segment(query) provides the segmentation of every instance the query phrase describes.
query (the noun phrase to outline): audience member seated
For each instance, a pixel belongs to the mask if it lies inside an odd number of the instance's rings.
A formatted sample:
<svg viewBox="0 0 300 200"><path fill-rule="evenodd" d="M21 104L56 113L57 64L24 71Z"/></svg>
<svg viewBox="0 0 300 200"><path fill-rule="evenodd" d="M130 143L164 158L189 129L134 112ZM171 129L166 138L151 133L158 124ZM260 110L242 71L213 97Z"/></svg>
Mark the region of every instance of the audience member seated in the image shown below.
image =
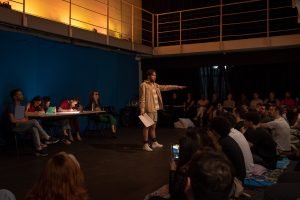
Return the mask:
<svg viewBox="0 0 300 200"><path fill-rule="evenodd" d="M237 101L237 106L247 106L248 108L249 104L249 101L245 93L241 93L239 99Z"/></svg>
<svg viewBox="0 0 300 200"><path fill-rule="evenodd" d="M211 120L214 118L219 116L222 115L222 114L227 112L224 108L221 103L218 103L216 108L214 109L216 110L213 110L212 118L213 117Z"/></svg>
<svg viewBox="0 0 300 200"><path fill-rule="evenodd" d="M75 117L71 118L70 118L64 121L63 127L64 137L63 141L65 144L69 144L74 141L72 133L72 131L74 131L76 135L76 139L79 141L83 140L82 139L80 135L80 128L78 119ZM68 100L64 100L60 105L58 109L58 112L67 112L80 111L79 100L79 98L75 97Z"/></svg>
<svg viewBox="0 0 300 200"><path fill-rule="evenodd" d="M256 92L254 93L253 94L253 99L251 101L249 106L251 110L256 110L257 106L257 104L263 104L263 101L259 98L259 94Z"/></svg>
<svg viewBox="0 0 300 200"><path fill-rule="evenodd" d="M283 111L281 107L277 106L271 106L269 109L271 115L274 119L274 120L269 122L260 124L260 127L264 128L268 128L271 129L272 133L272 136L277 145L277 149L281 152L284 152L291 151L290 132L290 127L287 121L282 117Z"/></svg>
<svg viewBox="0 0 300 200"><path fill-rule="evenodd" d="M276 146L277 146L271 135L266 129L262 128L260 128L259 123L260 119L259 115L256 111L252 111L245 114L245 123L246 131L244 135L249 143L251 148L252 154L253 152L254 163L259 164L267 168L268 169L275 169L276 167L277 155Z"/></svg>
<svg viewBox="0 0 300 200"><path fill-rule="evenodd" d="M211 99L209 107L207 111L208 119L208 120L212 120L213 118L214 111L216 110L219 103L220 103L219 100L218 95L215 93L213 93Z"/></svg>
<svg viewBox="0 0 300 200"><path fill-rule="evenodd" d="M80 165L74 155L65 153L65 152L58 153L48 160L38 180L31 190L30 190L25 199L28 200L88 200L88 194L84 182L84 176L81 169L80 170Z"/></svg>
<svg viewBox="0 0 300 200"><path fill-rule="evenodd" d="M23 94L21 90L19 89L15 89L11 91L10 95L13 101L13 102L10 106L8 112L9 117L12 127L12 131L19 133L22 133L31 132L33 136L33 139L36 150L36 155L39 156L45 156L49 155L42 149L47 146L46 144L48 144L56 143L59 141L49 136L41 126L37 120L33 119L30 120L26 117L25 112L25 107L26 105L23 100L24 100ZM42 143L40 139L45 140L46 145Z"/></svg>
<svg viewBox="0 0 300 200"><path fill-rule="evenodd" d="M243 134L239 131L234 128L234 127L236 124L236 119L232 113L227 112L222 115L222 117L224 117L230 122L231 128L229 134L229 135L239 146L242 151L244 159L246 170L246 177L250 177L253 173L254 167L254 163L252 153L248 142Z"/></svg>
<svg viewBox="0 0 300 200"><path fill-rule="evenodd" d="M289 107L287 108L292 108L296 106L297 106L297 101L291 97L291 93L287 91L286 93L285 91L285 95L284 99L281 100L280 105L283 105Z"/></svg>
<svg viewBox="0 0 300 200"><path fill-rule="evenodd" d="M202 152L194 155L192 159L189 164L187 171L187 177L185 187L184 189L187 200L203 199L226 200L233 198L235 198L235 191L239 190L235 183L234 175L231 164L223 154L212 152Z"/></svg>
<svg viewBox="0 0 300 200"><path fill-rule="evenodd" d="M238 106L240 107L235 108L233 113L236 119L236 126L235 124L234 128L242 133L246 132L244 122L244 117L247 112L247 110L242 106Z"/></svg>
<svg viewBox="0 0 300 200"><path fill-rule="evenodd" d="M291 127L291 128L296 129L298 129L299 131L300 127L300 113L298 108L296 112L297 113L293 124Z"/></svg>
<svg viewBox="0 0 300 200"><path fill-rule="evenodd" d="M113 138L116 138L117 130L117 121L113 115L109 113L102 113L98 115L96 119L98 122L105 123L109 123L111 127L112 135ZM92 91L90 94L89 99L89 103L86 108L87 110L100 111L102 111L101 110L100 93L97 91Z"/></svg>
<svg viewBox="0 0 300 200"><path fill-rule="evenodd" d="M194 118L195 121L199 121L201 125L203 123L203 119L205 116L203 115L205 115L209 105L209 100L205 97L206 96L202 94L201 97L202 98L197 101L197 113L195 117Z"/></svg>
<svg viewBox="0 0 300 200"><path fill-rule="evenodd" d="M16 200L15 195L10 191L6 189L0 189L0 200Z"/></svg>
<svg viewBox="0 0 300 200"><path fill-rule="evenodd" d="M234 139L232 139L229 135L231 128L230 122L225 118L223 117L215 117L211 122L211 129L218 139L219 142L222 147L223 152L228 158L232 163L235 170L236 176L240 181L243 181L246 176L246 168L243 154L241 149Z"/></svg>
<svg viewBox="0 0 300 200"><path fill-rule="evenodd" d="M273 105L278 106L280 105L280 103L279 99L277 99L274 92L270 92L268 98L267 97L264 101L264 105L265 104L269 106Z"/></svg>
<svg viewBox="0 0 300 200"><path fill-rule="evenodd" d="M297 107L297 102L296 100L292 98L291 94L288 90L286 93L285 91L285 95L284 99L281 100L280 105L285 107L286 109L286 118L290 124L292 124L293 118L294 112L293 114L293 109Z"/></svg>
<svg viewBox="0 0 300 200"><path fill-rule="evenodd" d="M187 93L187 97L185 101L184 102L184 109L185 117L188 118L192 119L193 117L194 115L195 117L196 111L195 100L193 98L192 93Z"/></svg>
<svg viewBox="0 0 300 200"><path fill-rule="evenodd" d="M235 100L234 102L233 97L231 93L230 92L227 96L227 99L223 101L223 106L225 110L229 112L233 112L233 110L235 107Z"/></svg>
<svg viewBox="0 0 300 200"><path fill-rule="evenodd" d="M269 111L270 107L268 104L259 104L261 103L257 104L257 108L256 110L257 112L260 116L260 123L266 123L274 120L272 116Z"/></svg>

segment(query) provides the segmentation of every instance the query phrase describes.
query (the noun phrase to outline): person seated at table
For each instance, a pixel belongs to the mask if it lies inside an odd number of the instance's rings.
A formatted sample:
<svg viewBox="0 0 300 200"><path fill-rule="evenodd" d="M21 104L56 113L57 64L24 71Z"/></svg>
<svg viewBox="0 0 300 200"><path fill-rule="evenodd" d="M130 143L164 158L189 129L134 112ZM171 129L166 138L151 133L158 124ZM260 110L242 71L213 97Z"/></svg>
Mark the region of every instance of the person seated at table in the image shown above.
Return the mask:
<svg viewBox="0 0 300 200"><path fill-rule="evenodd" d="M48 110L51 104L51 97L49 96L44 96L43 98L42 96L42 101L41 106L45 113L47 113Z"/></svg>
<svg viewBox="0 0 300 200"><path fill-rule="evenodd" d="M28 119L28 118L25 113L25 108L24 97L22 92L21 89L15 89L10 92L11 99L14 100L8 109L8 113L9 119L11 123L11 127L13 132L20 133L31 132L33 136L34 145L36 149L36 153L35 151L36 156L45 156L49 155L42 149L47 146L46 144L51 144L56 143L59 141L58 140L54 138L49 136L46 132L41 126L37 120L33 119ZM45 140L45 144L41 143L41 139Z"/></svg>
<svg viewBox="0 0 300 200"><path fill-rule="evenodd" d="M80 135L80 128L78 119L76 117L72 117L67 120L65 120L63 127L64 137L63 142L67 144L74 141L72 134L72 131L73 129L76 134L76 138L78 141L82 141L82 139ZM79 111L80 109L79 102L79 98L77 97L70 98L72 99L62 101L58 109L58 112L66 112Z"/></svg>
<svg viewBox="0 0 300 200"><path fill-rule="evenodd" d="M102 114L98 115L97 120L100 122L104 123L108 123L111 125L112 137L115 138L116 138L116 134L117 130L116 125L117 125L117 121L113 115L108 113L104 113L106 114ZM101 111L100 93L97 91L92 91L90 94L89 99L89 103L86 108L86 109L91 110L97 111Z"/></svg>
<svg viewBox="0 0 300 200"><path fill-rule="evenodd" d="M65 143L66 144L70 144L72 143L68 140L66 140L64 136L62 138L61 131L62 127L64 127L64 124L69 124L69 122L67 119L63 119L59 117L51 117L50 120L46 120L46 119L42 121L42 125L52 133L57 135L61 138L61 142ZM51 103L51 97L49 96L44 96L43 98L42 96L42 101L41 106L44 112L47 113L51 114L55 114L56 112L56 106L52 106ZM52 115L54 116L56 115Z"/></svg>
<svg viewBox="0 0 300 200"><path fill-rule="evenodd" d="M42 107L42 98L40 96L36 96L29 102L31 103L28 103L26 108L26 112L30 112L30 113L34 112L41 113L45 113L45 112Z"/></svg>

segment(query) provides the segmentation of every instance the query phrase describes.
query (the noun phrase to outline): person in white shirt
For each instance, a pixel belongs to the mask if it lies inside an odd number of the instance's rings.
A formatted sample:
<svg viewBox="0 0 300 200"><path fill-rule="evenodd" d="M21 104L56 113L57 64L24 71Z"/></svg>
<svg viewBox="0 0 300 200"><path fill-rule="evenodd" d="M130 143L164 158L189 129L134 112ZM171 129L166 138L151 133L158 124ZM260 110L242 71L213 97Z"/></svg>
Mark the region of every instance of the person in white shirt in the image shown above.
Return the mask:
<svg viewBox="0 0 300 200"><path fill-rule="evenodd" d="M291 151L290 132L290 127L288 123L282 116L283 110L281 107L277 106L271 106L269 109L269 111L274 120L266 123L262 123L260 126L263 128L268 128L272 130L272 135L274 140L277 144L277 149L280 151Z"/></svg>

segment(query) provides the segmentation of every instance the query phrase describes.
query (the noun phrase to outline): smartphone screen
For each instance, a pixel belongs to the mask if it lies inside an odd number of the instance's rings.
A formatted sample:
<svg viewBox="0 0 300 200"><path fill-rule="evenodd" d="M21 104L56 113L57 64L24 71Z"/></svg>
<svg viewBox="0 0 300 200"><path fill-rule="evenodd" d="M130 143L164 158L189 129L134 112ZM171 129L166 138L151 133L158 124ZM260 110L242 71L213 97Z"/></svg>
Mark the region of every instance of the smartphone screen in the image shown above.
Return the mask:
<svg viewBox="0 0 300 200"><path fill-rule="evenodd" d="M173 157L174 160L178 160L179 158L179 145L177 144L172 144L171 147L171 153Z"/></svg>

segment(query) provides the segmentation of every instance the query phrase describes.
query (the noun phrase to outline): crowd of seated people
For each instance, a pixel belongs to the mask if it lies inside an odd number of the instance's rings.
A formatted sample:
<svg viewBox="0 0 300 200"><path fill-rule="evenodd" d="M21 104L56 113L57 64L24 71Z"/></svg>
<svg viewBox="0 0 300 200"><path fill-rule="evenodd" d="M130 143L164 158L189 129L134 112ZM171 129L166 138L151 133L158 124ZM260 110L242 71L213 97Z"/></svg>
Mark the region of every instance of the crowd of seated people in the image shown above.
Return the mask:
<svg viewBox="0 0 300 200"><path fill-rule="evenodd" d="M285 135L289 128L287 121L282 116L281 107L276 105L271 105L268 109L272 120L265 123L261 123L261 113L257 110L251 110L249 111L242 107L234 112L239 116L239 122L233 113L225 112L213 118L209 124L208 128L192 129L188 129L184 136L178 140L179 148L179 159L175 162L171 159L169 180L169 184L167 184L150 194L146 195L145 200L184 199L203 199L201 198L195 198L195 190L190 190L189 186L194 181L199 182L206 180L205 176L191 178L188 172L194 157L198 154L207 155L211 160L215 156L224 156L230 165L231 174L234 178L234 184L238 192L226 192L222 189L222 197L217 193L210 193L209 182L206 182L201 188L197 188L199 193L204 196L208 195L213 199L228 199L241 196L250 196L243 192L243 186L246 187L246 179L252 179L264 177L267 174L276 169L278 160L285 156L287 152L291 152L289 140L289 136ZM283 189L288 193L286 199L294 199L299 196L300 173L296 171L277 174L278 182L271 187L267 187L264 193L265 199L278 199L277 196L284 197L278 190ZM209 171L209 164L205 171L213 176L218 176L211 171ZM214 182L217 189L220 182ZM236 129L238 123L240 130ZM199 169L198 174L203 172ZM227 182L223 180L224 185ZM217 165L221 164L216 161ZM206 194L203 190L207 190Z"/></svg>
<svg viewBox="0 0 300 200"><path fill-rule="evenodd" d="M178 142L180 148L179 151L179 157L177 161L171 158L170 167L169 183L163 186L153 193L146 195L145 200L157 200L170 199L174 200L195 199L216 199L223 200L237 197L241 195L243 191L242 182L237 178L235 169L224 153L221 145L218 140L218 135L208 129L204 128L202 129L192 129L187 131L185 135L180 138Z"/></svg>
<svg viewBox="0 0 300 200"><path fill-rule="evenodd" d="M300 160L299 139L297 148L291 143L291 128L299 129L300 125L300 115L297 101L291 98L291 94L286 91L284 99L280 100L276 97L274 92L270 92L265 100L260 99L259 93L255 92L250 102L243 93L238 101L233 100L232 94L228 94L227 99L221 103L215 95L214 100L214 104L210 103L208 99L202 96L197 103L195 120L202 120L202 123L197 123L201 127L209 127L211 131L217 139L218 145L220 145L223 153L231 163L235 177L242 182L249 178L262 175L276 169L278 159L285 157ZM171 181L169 185L164 186L158 190L146 196L146 199L176 199L172 197L173 192L178 190L174 189ZM274 186L274 188L281 186L287 188L286 184L290 184L292 196L299 193L296 189L294 185L299 186L299 173L297 173L296 184L292 175L290 175L292 181ZM194 137L197 144L192 144L190 154L202 146L197 143L201 140ZM266 191L266 197L276 199L276 195L271 194L277 189L270 189ZM191 99L192 95L189 95L188 102L197 102ZM185 152L185 148L182 143L180 151ZM187 195L182 190L181 195ZM188 158L182 163L187 163ZM185 179L179 178L181 182ZM203 123L206 117L207 122Z"/></svg>

